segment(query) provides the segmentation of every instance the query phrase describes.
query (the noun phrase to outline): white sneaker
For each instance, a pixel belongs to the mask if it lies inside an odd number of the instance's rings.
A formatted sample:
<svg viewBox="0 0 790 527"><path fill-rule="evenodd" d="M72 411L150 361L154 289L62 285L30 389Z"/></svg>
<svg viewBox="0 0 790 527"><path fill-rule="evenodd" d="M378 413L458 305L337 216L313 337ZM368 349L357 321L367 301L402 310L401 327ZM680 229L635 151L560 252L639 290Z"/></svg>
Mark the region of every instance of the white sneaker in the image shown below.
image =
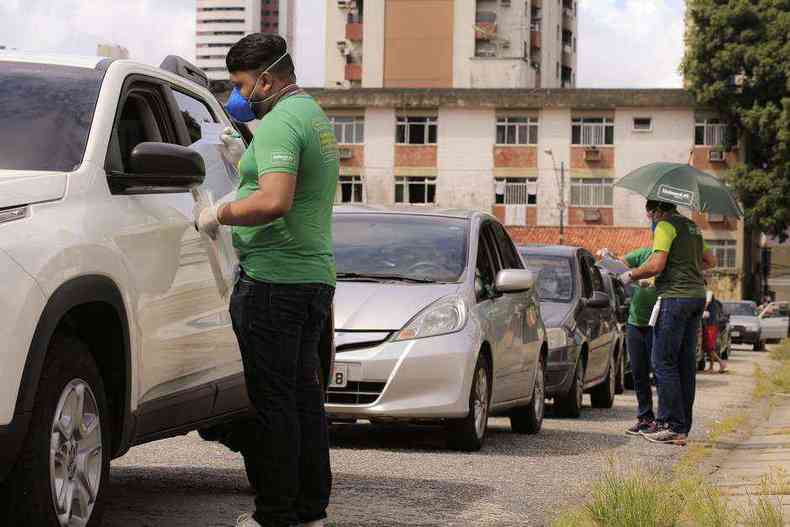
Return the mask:
<svg viewBox="0 0 790 527"><path fill-rule="evenodd" d="M250 513L241 514L237 519L236 523L236 527L261 527L259 523L254 519Z"/></svg>

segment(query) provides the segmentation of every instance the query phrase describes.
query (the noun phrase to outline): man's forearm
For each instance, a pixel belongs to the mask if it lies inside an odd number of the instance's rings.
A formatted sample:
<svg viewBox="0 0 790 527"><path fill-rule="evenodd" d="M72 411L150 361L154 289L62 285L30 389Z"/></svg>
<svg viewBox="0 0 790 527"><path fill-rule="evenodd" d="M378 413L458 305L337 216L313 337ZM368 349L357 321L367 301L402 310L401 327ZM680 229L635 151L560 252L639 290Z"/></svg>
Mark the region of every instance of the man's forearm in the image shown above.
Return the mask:
<svg viewBox="0 0 790 527"><path fill-rule="evenodd" d="M632 279L635 281L647 279L651 278L659 274L661 272L657 270L648 262L643 266L633 270L631 273Z"/></svg>
<svg viewBox="0 0 790 527"><path fill-rule="evenodd" d="M220 223L224 225L235 226L259 226L267 224L285 215L286 212L280 204L275 202L269 202L253 194L246 198L233 202L222 205L218 210L217 216Z"/></svg>

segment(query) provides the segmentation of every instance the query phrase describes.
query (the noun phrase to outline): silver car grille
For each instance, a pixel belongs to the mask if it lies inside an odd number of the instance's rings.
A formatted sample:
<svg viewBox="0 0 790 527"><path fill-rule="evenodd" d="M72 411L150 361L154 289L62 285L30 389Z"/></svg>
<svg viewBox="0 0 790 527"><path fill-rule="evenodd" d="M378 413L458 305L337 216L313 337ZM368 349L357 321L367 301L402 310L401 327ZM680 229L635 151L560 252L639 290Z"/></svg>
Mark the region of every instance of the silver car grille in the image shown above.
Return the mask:
<svg viewBox="0 0 790 527"><path fill-rule="evenodd" d="M347 386L343 388L329 388L326 397L326 402L330 404L364 405L373 403L379 398L385 386L386 382L348 382Z"/></svg>

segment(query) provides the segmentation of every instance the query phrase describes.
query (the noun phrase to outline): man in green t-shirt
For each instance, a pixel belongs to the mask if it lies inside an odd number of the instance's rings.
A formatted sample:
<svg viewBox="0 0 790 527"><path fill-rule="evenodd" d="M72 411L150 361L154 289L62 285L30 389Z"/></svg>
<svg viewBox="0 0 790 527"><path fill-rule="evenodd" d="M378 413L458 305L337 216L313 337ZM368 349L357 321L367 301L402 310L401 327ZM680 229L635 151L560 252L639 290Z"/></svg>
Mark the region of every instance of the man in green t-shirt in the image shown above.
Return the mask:
<svg viewBox="0 0 790 527"><path fill-rule="evenodd" d="M643 434L651 442L685 445L692 423L692 415L695 392L696 360L696 341L706 296L703 270L715 266L715 256L706 245L696 224L678 213L676 206L670 203L648 200L646 207L648 215L655 225L653 251L648 261L634 270L624 273L621 277L625 284L655 276L659 310L654 323L652 358L659 399L658 413L655 426Z"/></svg>
<svg viewBox="0 0 790 527"><path fill-rule="evenodd" d="M200 230L213 238L220 225L232 225L233 244L239 255L241 271L231 298L230 310L243 361L248 394L256 414L249 447L243 450L246 467L256 475L256 512L242 516L237 523L241 527L307 525L323 525L331 489L331 478L327 425L320 379L319 339L330 318L335 282L335 267L332 244L331 217L339 170L338 151L333 128L318 104L295 84L294 64L288 54L285 40L275 35L253 34L242 39L230 49L226 61L231 80L260 122L252 141L240 161L240 182L236 201L203 210L197 222Z"/></svg>
<svg viewBox="0 0 790 527"><path fill-rule="evenodd" d="M646 281L634 285L629 310L629 316L627 326L626 343L638 406L637 423L626 430L626 434L638 436L654 427L655 417L653 410L653 399L650 378L653 331L649 323L652 311L657 300L656 286ZM630 269L635 269L645 264L653 254L653 250L650 246L629 252L622 259Z"/></svg>

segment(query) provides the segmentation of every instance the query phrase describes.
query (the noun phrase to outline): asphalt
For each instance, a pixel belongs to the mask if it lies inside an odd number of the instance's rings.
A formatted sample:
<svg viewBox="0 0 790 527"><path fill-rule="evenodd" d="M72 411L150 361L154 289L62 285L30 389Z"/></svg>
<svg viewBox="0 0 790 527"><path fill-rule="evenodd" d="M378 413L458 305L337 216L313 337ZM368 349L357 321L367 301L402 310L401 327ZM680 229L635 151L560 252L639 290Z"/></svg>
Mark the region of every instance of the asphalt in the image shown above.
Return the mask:
<svg viewBox="0 0 790 527"><path fill-rule="evenodd" d="M334 486L329 515L338 526L547 526L560 511L579 505L596 479L611 465L648 467L661 470L670 468L683 452L684 447L657 445L624 435L624 430L634 422L636 401L632 391L617 397L614 408L607 410L591 409L587 395L581 419L559 419L548 416L539 435L522 437L511 432L507 418L490 419L488 440L482 451L470 454L447 451L442 431L429 427L374 426L367 424L333 426L331 434ZM254 497L249 490L241 458L220 445L206 442L194 434L141 446L113 463L104 522L105 527L132 527L233 526L237 515L252 509ZM749 405L754 364L768 365L767 354L737 348L730 360L730 374L699 375L694 429L690 439L700 439L716 420Z"/></svg>

